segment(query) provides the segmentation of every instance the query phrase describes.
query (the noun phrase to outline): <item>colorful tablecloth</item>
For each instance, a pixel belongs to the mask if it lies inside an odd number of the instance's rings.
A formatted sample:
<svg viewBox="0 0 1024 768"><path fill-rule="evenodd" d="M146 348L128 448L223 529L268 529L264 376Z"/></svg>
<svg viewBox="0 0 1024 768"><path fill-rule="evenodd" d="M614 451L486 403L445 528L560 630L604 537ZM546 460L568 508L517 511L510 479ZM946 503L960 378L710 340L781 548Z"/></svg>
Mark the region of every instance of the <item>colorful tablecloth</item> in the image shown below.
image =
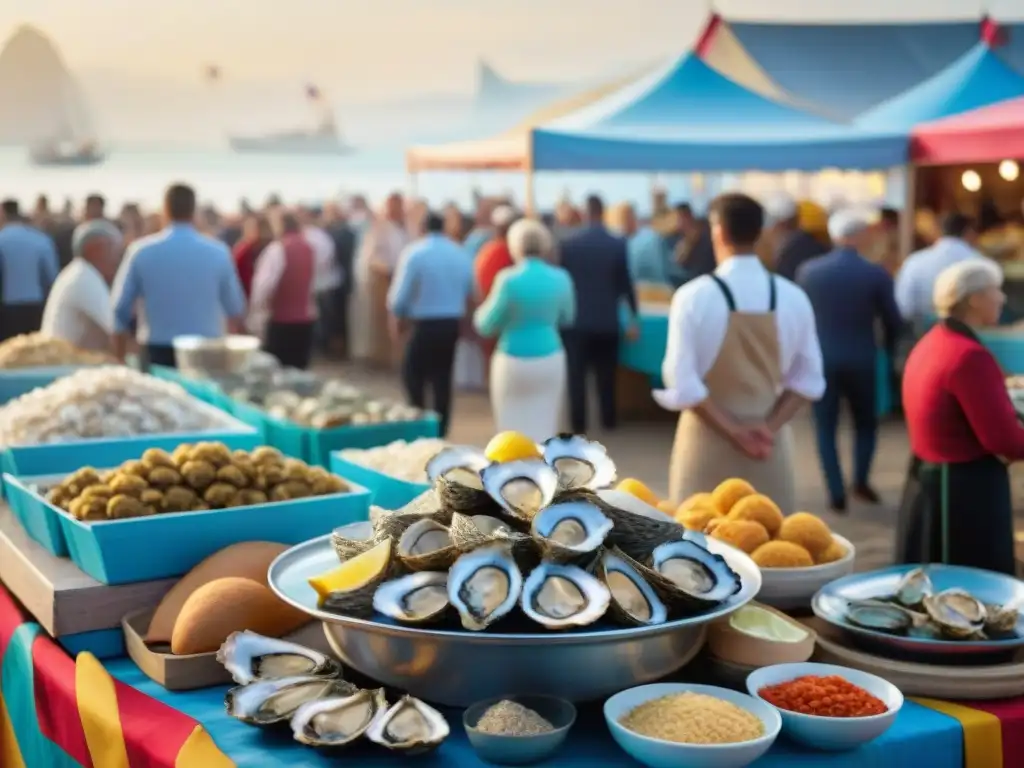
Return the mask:
<svg viewBox="0 0 1024 768"><path fill-rule="evenodd" d="M291 741L288 732L256 730L226 717L223 706L224 687L172 694L148 679L126 658L102 664L87 652L70 659L36 624L29 622L5 590L0 586L0 765L4 768L264 768L327 768L339 763ZM908 768L1020 768L1024 763L1024 700L965 706L927 700L907 701L894 726L878 740L852 753L826 754L804 750L781 738L755 768ZM637 765L612 742L597 707L583 707L568 744L549 765L584 768L626 768ZM452 737L435 753L415 759L423 768L481 768L486 765L473 754L460 725L459 712L446 711L453 726ZM391 768L405 763L399 757L365 745L351 755L353 766Z"/></svg>

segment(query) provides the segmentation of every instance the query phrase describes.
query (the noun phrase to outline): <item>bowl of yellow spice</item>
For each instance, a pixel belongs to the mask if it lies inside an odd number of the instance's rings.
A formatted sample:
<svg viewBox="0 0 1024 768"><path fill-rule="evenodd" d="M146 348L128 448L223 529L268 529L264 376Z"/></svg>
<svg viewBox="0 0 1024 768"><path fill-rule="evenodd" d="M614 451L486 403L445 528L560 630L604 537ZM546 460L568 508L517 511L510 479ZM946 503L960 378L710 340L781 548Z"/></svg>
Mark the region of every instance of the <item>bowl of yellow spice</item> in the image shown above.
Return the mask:
<svg viewBox="0 0 1024 768"><path fill-rule="evenodd" d="M468 739L479 756L487 762L500 765L528 765L540 762L552 755L564 742L576 718L576 709L572 703L556 697L535 695L537 696L513 696L479 702L465 709L463 720Z"/></svg>
<svg viewBox="0 0 1024 768"><path fill-rule="evenodd" d="M781 729L781 718L778 712L751 696L719 687L676 683L661 683L632 688L610 697L604 704L604 715L613 738L632 758L651 768L741 768L754 762L770 749Z"/></svg>

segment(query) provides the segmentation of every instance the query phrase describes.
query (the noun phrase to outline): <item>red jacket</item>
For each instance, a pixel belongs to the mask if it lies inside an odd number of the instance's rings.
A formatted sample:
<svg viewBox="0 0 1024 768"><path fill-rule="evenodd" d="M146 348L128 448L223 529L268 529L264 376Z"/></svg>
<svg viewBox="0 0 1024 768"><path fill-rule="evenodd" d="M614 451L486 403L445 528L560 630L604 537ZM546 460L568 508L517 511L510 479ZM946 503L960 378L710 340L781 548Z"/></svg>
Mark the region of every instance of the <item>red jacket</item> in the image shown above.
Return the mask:
<svg viewBox="0 0 1024 768"><path fill-rule="evenodd" d="M513 265L513 261L506 242L500 238L488 242L480 251L475 261L474 269L480 300L486 299L490 292L498 273L502 270Z"/></svg>
<svg viewBox="0 0 1024 768"><path fill-rule="evenodd" d="M315 255L307 240L299 233L285 234L280 240L285 255L285 267L277 286L271 305L271 320L280 323L306 323L315 320L313 305L315 265Z"/></svg>
<svg viewBox="0 0 1024 768"><path fill-rule="evenodd" d="M1012 460L1024 459L1024 433L1006 388L1004 375L994 357L964 325L948 320L934 326L914 347L907 359L902 384L902 398L912 453L929 463L961 463L992 455Z"/></svg>
<svg viewBox="0 0 1024 768"><path fill-rule="evenodd" d="M233 251L233 256L240 282L247 299L251 294L251 288L257 259L268 243L262 240L243 240L235 244Z"/></svg>

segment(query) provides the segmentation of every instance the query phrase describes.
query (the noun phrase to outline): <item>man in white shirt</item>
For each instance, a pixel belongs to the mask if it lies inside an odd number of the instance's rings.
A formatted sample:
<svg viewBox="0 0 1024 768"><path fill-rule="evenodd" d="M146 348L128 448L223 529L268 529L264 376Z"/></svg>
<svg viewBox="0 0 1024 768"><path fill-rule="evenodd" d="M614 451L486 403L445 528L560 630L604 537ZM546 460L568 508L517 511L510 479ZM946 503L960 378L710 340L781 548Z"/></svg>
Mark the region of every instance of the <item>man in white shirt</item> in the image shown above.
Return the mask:
<svg viewBox="0 0 1024 768"><path fill-rule="evenodd" d="M897 305L903 318L912 323L918 332L925 330L935 319L933 300L934 286L939 274L948 267L965 260L985 257L972 246L977 235L973 220L964 214L950 213L943 218L941 225L942 236L931 246L911 254L904 262L895 279L895 294Z"/></svg>
<svg viewBox="0 0 1024 768"><path fill-rule="evenodd" d="M307 208L299 209L299 217L302 227L302 235L313 250L315 267L314 280L314 288L319 314L319 324L318 333L321 348L325 351L336 326L336 308L334 307L337 289L342 285L342 274L336 258L334 241L324 228L320 226L313 211Z"/></svg>
<svg viewBox="0 0 1024 768"><path fill-rule="evenodd" d="M754 253L764 225L764 211L756 201L740 193L719 196L710 207L709 224L717 265L716 271L688 282L676 292L671 303L663 376L665 389L653 392L655 400L665 409L681 411L670 467L670 498L676 503L697 492L709 491L729 477L742 478L775 501L786 515L795 511L793 449L789 421L804 405L820 398L825 390L822 358L813 309L807 295L791 281L768 272Z"/></svg>
<svg viewBox="0 0 1024 768"><path fill-rule="evenodd" d="M123 244L122 235L115 225L103 218L80 224L74 231L72 239L72 262L60 272L53 285L45 305L41 329L44 334L63 339L80 348L102 352L109 351L113 329L113 312L109 285L116 273L120 260Z"/></svg>

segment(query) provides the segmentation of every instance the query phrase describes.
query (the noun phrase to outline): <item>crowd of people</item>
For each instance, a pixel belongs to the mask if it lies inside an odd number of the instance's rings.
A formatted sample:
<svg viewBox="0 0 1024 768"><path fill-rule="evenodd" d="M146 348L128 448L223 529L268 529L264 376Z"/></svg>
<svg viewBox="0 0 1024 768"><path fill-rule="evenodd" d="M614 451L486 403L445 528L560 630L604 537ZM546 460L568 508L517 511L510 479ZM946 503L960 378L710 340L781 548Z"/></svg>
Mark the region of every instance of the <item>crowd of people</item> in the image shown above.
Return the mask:
<svg viewBox="0 0 1024 768"><path fill-rule="evenodd" d="M277 200L228 218L198 208L195 191L184 184L168 188L160 226L129 205L116 220L107 218L102 197L88 198L81 219L50 213L44 199L25 217L14 200L4 201L0 243L0 339L35 329L123 359L134 347L147 363L173 366L175 337L252 333L285 365L307 368L314 350L399 370L411 405L436 409L447 432L456 381L488 387L497 430L516 429L539 441L559 431L566 404L572 432L587 432L587 382L594 377L603 429L616 428L616 375L620 342L640 334L638 293L646 286L662 287L671 298L661 386L652 395L661 408L680 413L669 469L670 497L678 501L733 476L743 477L789 512L795 507L795 471L790 421L810 404L832 510L845 512L848 491L864 502L879 503L869 480L878 426L876 381L880 347L895 361L901 338L917 341L902 368L903 405L913 453L901 526L906 562L946 561L1014 572L1012 519L1005 459L1024 459L1024 438L997 363L976 336L976 328L998 322L1005 303L1001 268L974 249L975 223L958 212L944 217L941 236L900 265L891 258L900 215L844 206L830 212L780 196L763 205L741 193L716 197L702 219L686 203L670 208L660 195L647 222L629 205L606 206L594 195L579 210L565 202L549 216L525 217L507 200L480 199L471 218L451 206L437 212L393 193L375 214L362 198L317 209L287 207ZM842 404L852 413L855 437L852 484L846 484L835 441ZM975 515L979 498L986 500L984 521Z"/></svg>

